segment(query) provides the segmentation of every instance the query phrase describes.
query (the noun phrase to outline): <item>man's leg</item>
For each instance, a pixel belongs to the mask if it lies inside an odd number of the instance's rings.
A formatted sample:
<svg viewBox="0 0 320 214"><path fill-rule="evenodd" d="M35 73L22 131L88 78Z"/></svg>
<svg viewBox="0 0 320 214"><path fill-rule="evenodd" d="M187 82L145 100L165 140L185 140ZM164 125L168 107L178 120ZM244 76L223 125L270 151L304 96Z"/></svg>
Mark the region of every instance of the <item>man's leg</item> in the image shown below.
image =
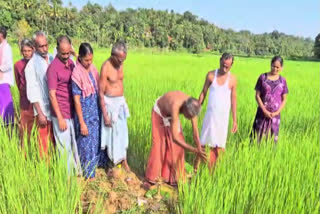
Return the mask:
<svg viewBox="0 0 320 214"><path fill-rule="evenodd" d="M215 166L219 156L224 152L224 149L220 147L214 147L216 148L211 148L210 151L209 169L211 169Z"/></svg>
<svg viewBox="0 0 320 214"><path fill-rule="evenodd" d="M38 130L39 135L38 136L38 140L40 156L42 158L48 155L49 149L49 143L50 141L53 142L52 133L52 128L51 121L47 121L47 125L44 127L39 127Z"/></svg>
<svg viewBox="0 0 320 214"><path fill-rule="evenodd" d="M59 129L59 125L58 120L56 117L52 117L53 132L57 148L58 151L60 156L66 155L68 171L70 174L71 170L71 165L73 165L73 160L72 147L71 143L72 143L71 127L70 122L72 120L66 119L65 119L67 124L67 128L64 132Z"/></svg>

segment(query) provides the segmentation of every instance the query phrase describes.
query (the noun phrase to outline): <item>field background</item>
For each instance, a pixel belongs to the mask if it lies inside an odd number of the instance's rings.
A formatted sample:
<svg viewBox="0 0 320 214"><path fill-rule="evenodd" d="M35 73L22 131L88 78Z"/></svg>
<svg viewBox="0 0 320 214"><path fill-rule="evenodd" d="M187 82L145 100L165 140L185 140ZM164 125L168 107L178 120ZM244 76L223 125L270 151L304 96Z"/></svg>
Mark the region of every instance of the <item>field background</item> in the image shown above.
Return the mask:
<svg viewBox="0 0 320 214"><path fill-rule="evenodd" d="M229 134L226 151L216 168L213 176L205 168L187 184L181 185L179 189L179 199L176 205L176 212L185 213L319 213L320 209L319 197L320 193L319 173L320 169L319 132L319 62L292 61L285 60L282 74L287 80L289 92L287 105L281 114L281 122L278 146L274 147L271 143L258 146L249 144L249 134L256 111L255 93L254 88L258 77L261 73L268 72L270 68L270 59L239 57L235 57L234 64L231 71L238 79L238 132L234 135ZM125 62L125 78L124 83L126 100L129 106L131 116L128 121L129 131L129 147L128 156L129 164L136 174L143 175L151 144L151 110L156 99L167 91L180 90L197 98L203 86L204 80L207 72L218 67L219 63L219 56L207 54L195 55L184 53L164 53L148 51L129 51L128 56ZM0 154L1 160L8 159L7 152L15 154L16 159L7 162L3 161L0 172L0 188L2 192L0 200L7 201L0 206L0 213L45 213L53 211L53 207L62 204L58 210L79 211L80 191L73 177L71 182L67 183L63 173L58 177L52 177L55 171L63 171L62 166L52 167L58 169L45 170L45 163L42 168L46 174L36 184L30 177L37 178L37 170L20 171L29 164L38 166L36 161L24 161L16 147L10 145L19 144L16 136L9 141L2 131L2 146ZM99 69L104 60L109 56L110 49L100 49L94 48L94 64ZM184 132L187 142L192 143L192 135L190 123L181 117ZM66 205L61 198L61 188L74 200ZM206 108L206 101L202 109L198 127L201 132L202 121ZM35 195L33 199L40 207L27 206L30 195ZM17 48L14 46L14 62L20 58ZM186 159L191 165L193 161L193 155L188 153ZM13 90L14 99L17 103L18 96L16 86ZM40 182L48 188L47 192L43 191L43 187L38 187ZM30 193L30 187L35 186L34 192ZM10 176L16 179L8 182ZM55 179L56 183L50 183L51 179ZM24 184L26 188L22 188L19 184ZM20 205L24 209L17 209Z"/></svg>

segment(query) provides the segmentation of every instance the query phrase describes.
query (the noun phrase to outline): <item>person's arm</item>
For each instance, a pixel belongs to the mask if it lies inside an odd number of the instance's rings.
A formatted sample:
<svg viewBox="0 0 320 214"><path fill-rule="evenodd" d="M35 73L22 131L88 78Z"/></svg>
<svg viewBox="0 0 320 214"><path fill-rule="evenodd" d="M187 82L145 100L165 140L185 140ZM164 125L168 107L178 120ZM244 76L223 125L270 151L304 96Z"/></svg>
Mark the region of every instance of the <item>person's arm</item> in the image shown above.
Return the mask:
<svg viewBox="0 0 320 214"><path fill-rule="evenodd" d="M0 65L0 72L4 73L7 72L11 71L13 64L13 60L11 47L8 45L6 45L5 49L4 47L4 52L2 62Z"/></svg>
<svg viewBox="0 0 320 214"><path fill-rule="evenodd" d="M235 78L233 76L233 85L231 91L231 104L232 116L233 120L232 133L238 132L237 131L237 95L236 91L237 83Z"/></svg>
<svg viewBox="0 0 320 214"><path fill-rule="evenodd" d="M258 104L258 105L261 109L266 117L270 119L272 118L271 112L268 111L265 107L262 101L261 97L261 93L258 89L256 92L256 100Z"/></svg>
<svg viewBox="0 0 320 214"><path fill-rule="evenodd" d="M192 127L193 133L193 139L198 149L201 149L201 145L200 140L198 128L198 119L197 117L193 117L191 120Z"/></svg>
<svg viewBox="0 0 320 214"><path fill-rule="evenodd" d="M51 66L50 65L47 71L47 81L49 92L49 97L51 105L56 116L58 120L58 123L60 131L64 131L67 129L67 125L65 119L64 119L60 110L56 95L56 90L58 86L58 79L57 72L51 68Z"/></svg>
<svg viewBox="0 0 320 214"><path fill-rule="evenodd" d="M198 155L205 160L206 156L205 152L202 151L201 147L199 148L192 147L192 146L185 142L185 141L181 135L180 132L181 126L180 128L179 115L179 108L177 107L173 107L172 112L173 112L172 117L171 126L172 138L174 142L186 150L188 150Z"/></svg>
<svg viewBox="0 0 320 214"><path fill-rule="evenodd" d="M198 100L201 105L202 105L206 96L208 89L209 88L214 76L215 75L211 72L207 72L209 73L207 74L203 88L199 96L199 99Z"/></svg>
<svg viewBox="0 0 320 214"><path fill-rule="evenodd" d="M111 122L109 117L108 116L108 115L104 99L104 92L107 82L106 84L107 78L107 61L106 63L102 65L99 81L99 100L100 106L102 113L104 121L104 124L109 127L111 126Z"/></svg>
<svg viewBox="0 0 320 214"><path fill-rule="evenodd" d="M75 107L76 113L78 117L80 125L80 131L82 135L87 136L88 134L88 129L86 124L83 118L82 109L80 101L80 95L75 95L73 96Z"/></svg>
<svg viewBox="0 0 320 214"><path fill-rule="evenodd" d="M17 67L17 62L14 66L14 70L15 80L18 88L20 91L20 84L21 86L20 77L21 73L20 75L19 71Z"/></svg>
<svg viewBox="0 0 320 214"><path fill-rule="evenodd" d="M55 113L58 120L59 126L60 131L65 131L67 129L67 125L65 119L64 119L60 110L56 96L56 90L49 90L49 96L50 100L53 110Z"/></svg>
<svg viewBox="0 0 320 214"><path fill-rule="evenodd" d="M27 97L31 104L32 103L37 113L38 122L40 127L45 127L47 123L47 119L42 110L39 104L42 98L41 95L39 83L38 83L36 75L36 71L34 65L34 61L32 58L26 66L25 71L26 85Z"/></svg>

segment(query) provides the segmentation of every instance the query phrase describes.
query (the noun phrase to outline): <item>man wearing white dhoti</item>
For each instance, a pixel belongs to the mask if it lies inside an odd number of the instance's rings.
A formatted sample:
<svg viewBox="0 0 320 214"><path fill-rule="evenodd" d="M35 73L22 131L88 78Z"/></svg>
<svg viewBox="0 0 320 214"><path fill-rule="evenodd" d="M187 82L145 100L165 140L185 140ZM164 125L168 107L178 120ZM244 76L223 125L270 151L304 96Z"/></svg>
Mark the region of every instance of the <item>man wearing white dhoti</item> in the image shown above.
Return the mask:
<svg viewBox="0 0 320 214"><path fill-rule="evenodd" d="M113 45L110 58L105 61L102 66L99 82L99 97L102 114L101 141L101 150L107 150L107 155L114 165L121 163L125 170L130 171L127 161L127 151L129 139L128 138L127 117L129 117L129 111L124 96L123 80L124 76L123 67L123 63L126 58L127 50L125 43L121 42L118 42Z"/></svg>
<svg viewBox="0 0 320 214"><path fill-rule="evenodd" d="M203 122L200 140L202 146L209 146L210 150L209 167L214 166L220 152L225 150L228 129L228 125L230 110L231 106L233 120L232 133L236 133L237 129L236 108L236 79L230 72L233 62L233 56L228 53L224 53L220 59L220 68L213 71L208 71L203 89L200 94L199 101L202 106L208 90L209 88L209 94L207 110ZM197 169L200 160L198 158L196 161L195 169Z"/></svg>

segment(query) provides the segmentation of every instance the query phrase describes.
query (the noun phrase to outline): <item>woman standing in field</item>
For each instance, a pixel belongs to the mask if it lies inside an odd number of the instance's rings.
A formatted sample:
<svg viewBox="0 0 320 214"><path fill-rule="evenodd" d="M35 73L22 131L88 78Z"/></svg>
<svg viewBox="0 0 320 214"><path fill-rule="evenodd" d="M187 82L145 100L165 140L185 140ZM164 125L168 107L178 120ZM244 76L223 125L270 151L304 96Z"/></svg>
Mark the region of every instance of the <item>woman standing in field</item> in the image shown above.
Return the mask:
<svg viewBox="0 0 320 214"><path fill-rule="evenodd" d="M278 140L278 135L280 123L280 113L285 106L287 98L288 90L286 79L278 74L282 71L283 65L283 59L279 56L274 56L271 61L271 71L267 73L261 74L257 82L255 87L256 93L256 100L258 104L258 107L253 126L253 136L258 138L257 139L259 143L262 137L264 136L268 137L269 135L274 136L274 142L276 143Z"/></svg>
<svg viewBox="0 0 320 214"><path fill-rule="evenodd" d="M95 178L95 167L99 164L100 156L100 123L98 99L98 85L99 75L97 70L92 63L93 57L93 50L89 43L82 43L79 48L79 56L72 74L72 91L74 99L76 112L75 121L76 136L81 165L84 171L84 176L87 178Z"/></svg>

